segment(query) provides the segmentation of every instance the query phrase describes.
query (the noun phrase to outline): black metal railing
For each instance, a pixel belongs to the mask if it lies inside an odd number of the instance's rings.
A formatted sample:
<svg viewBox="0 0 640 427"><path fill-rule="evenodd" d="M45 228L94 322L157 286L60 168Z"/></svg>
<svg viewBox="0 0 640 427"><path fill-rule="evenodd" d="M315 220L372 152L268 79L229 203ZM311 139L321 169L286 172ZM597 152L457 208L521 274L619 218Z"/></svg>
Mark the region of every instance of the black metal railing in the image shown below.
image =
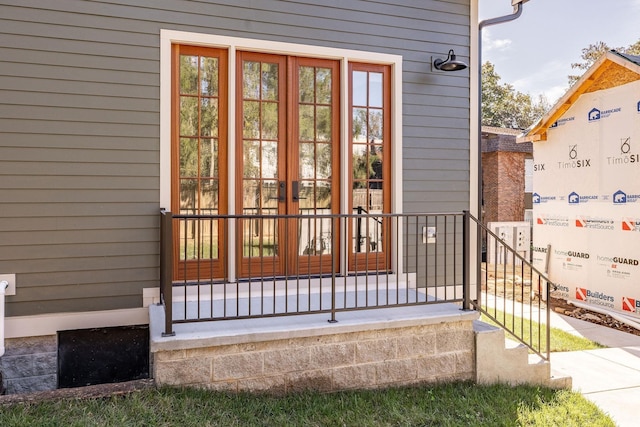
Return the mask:
<svg viewBox="0 0 640 427"><path fill-rule="evenodd" d="M469 215L469 221L476 230L475 237L486 250L484 258L480 252L476 283L482 284L477 289L477 295L472 305L490 321L503 328L514 339L525 345L535 353L547 361L550 356L550 308L548 302L552 291L556 289L556 285L530 262L530 240L527 235L517 236L524 231L517 228L509 235L513 238L507 241L483 225L473 216Z"/></svg>
<svg viewBox="0 0 640 427"><path fill-rule="evenodd" d="M549 358L548 308L538 300L541 292L548 301L551 283L521 255L467 212L457 213L385 214L355 210L354 214L309 213L297 215L253 212L247 215L179 214L161 211L161 302L165 308L165 335L172 335L174 324L232 319L326 313L330 322L336 321L338 312L423 304L456 303L463 309L476 309L504 328L517 339L545 358ZM476 290L472 289L472 256L475 246L472 239L492 243L491 249L501 251L503 264L486 264L477 253ZM509 280L500 282L501 288L496 287L498 272ZM507 299L517 294L518 302Z"/></svg>

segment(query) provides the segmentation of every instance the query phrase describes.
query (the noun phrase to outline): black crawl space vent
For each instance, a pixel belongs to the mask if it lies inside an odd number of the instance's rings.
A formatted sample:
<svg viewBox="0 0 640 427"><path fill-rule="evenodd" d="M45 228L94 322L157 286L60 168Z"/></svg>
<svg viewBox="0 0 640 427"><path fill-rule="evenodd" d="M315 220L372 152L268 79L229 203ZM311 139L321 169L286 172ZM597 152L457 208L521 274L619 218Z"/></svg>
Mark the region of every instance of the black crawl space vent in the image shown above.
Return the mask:
<svg viewBox="0 0 640 427"><path fill-rule="evenodd" d="M58 332L58 388L65 388L128 381L149 378L149 330L146 326L135 326L63 331Z"/></svg>

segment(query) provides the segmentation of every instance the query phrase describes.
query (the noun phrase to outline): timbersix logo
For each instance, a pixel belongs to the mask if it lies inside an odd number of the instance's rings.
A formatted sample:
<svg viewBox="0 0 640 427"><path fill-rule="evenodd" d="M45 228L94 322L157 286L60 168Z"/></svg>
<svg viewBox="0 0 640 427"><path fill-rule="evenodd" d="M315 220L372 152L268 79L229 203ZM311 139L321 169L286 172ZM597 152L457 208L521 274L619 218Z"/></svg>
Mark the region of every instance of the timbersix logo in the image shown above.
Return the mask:
<svg viewBox="0 0 640 427"><path fill-rule="evenodd" d="M640 313L640 299L633 298L627 297L622 297L622 307L623 311L626 311L634 313Z"/></svg>
<svg viewBox="0 0 640 427"><path fill-rule="evenodd" d="M610 308L614 308L615 297L596 291L592 291L585 288L581 288L577 287L575 296L577 300L586 302L590 304L599 305L604 306Z"/></svg>
<svg viewBox="0 0 640 427"><path fill-rule="evenodd" d="M604 110L602 111L597 108L592 108L588 113L588 122L591 123L595 122L608 117L612 114L617 113L622 111L622 107L618 107L610 109Z"/></svg>
<svg viewBox="0 0 640 427"><path fill-rule="evenodd" d="M640 165L640 154L630 152L632 151L631 142L631 137L627 137L625 138L621 138L620 143L620 156L609 156L606 158L607 162L607 165L614 166L633 165Z"/></svg>
<svg viewBox="0 0 640 427"><path fill-rule="evenodd" d="M591 167L591 159L578 159L578 144L569 145L569 157L570 161L557 161L558 169L571 169Z"/></svg>
<svg viewBox="0 0 640 427"><path fill-rule="evenodd" d="M575 192L571 192L567 197L569 205L570 204L582 204L587 203L590 201L598 200L599 196L595 195L585 195L581 196L577 193Z"/></svg>

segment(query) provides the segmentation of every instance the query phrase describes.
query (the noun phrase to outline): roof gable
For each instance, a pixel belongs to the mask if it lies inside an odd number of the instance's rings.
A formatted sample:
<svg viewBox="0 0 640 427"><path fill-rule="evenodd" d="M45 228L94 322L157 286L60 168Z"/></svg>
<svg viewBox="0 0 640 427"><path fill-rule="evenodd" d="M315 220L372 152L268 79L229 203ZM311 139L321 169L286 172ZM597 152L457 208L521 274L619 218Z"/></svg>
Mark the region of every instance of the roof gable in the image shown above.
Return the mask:
<svg viewBox="0 0 640 427"><path fill-rule="evenodd" d="M606 53L587 70L584 74L546 114L518 137L518 142L528 142L543 141L547 139L547 131L577 100L583 94L620 86L640 79L640 56L623 54L612 50Z"/></svg>

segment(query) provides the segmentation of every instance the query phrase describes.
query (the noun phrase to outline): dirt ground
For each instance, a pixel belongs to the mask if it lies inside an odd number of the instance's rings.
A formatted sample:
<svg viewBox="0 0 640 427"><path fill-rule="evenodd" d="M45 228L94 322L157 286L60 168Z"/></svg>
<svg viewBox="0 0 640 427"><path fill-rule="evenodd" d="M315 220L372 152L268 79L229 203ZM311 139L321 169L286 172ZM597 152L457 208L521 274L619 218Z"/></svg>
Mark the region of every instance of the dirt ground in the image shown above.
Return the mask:
<svg viewBox="0 0 640 427"><path fill-rule="evenodd" d="M538 278L537 274L531 272L528 267L495 265L483 263L482 280L482 288L492 294L511 300L528 303L545 307L546 303L539 298L539 292L537 288ZM571 302L560 298L553 298L553 291L549 302L551 309L561 314L628 333L640 336L640 331L607 315L574 306Z"/></svg>

